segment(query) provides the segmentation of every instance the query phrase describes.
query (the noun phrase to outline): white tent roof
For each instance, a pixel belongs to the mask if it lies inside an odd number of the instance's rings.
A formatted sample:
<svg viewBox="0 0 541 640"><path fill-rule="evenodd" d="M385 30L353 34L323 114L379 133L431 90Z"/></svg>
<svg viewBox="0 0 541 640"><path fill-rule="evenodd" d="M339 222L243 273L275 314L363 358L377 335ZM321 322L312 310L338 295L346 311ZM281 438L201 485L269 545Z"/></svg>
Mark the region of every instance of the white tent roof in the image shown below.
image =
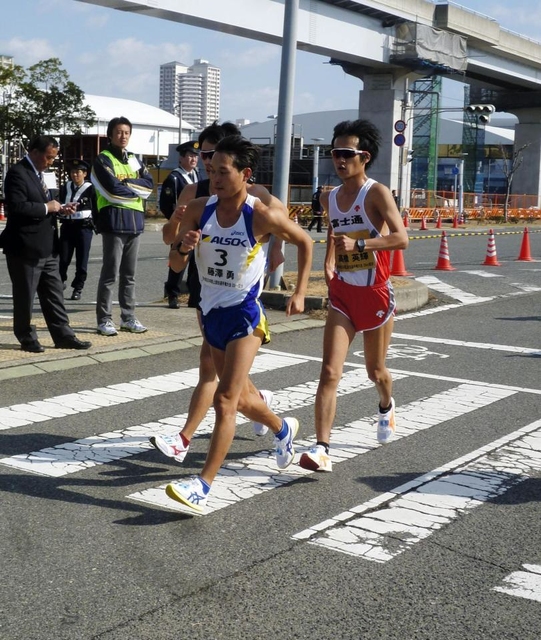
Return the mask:
<svg viewBox="0 0 541 640"><path fill-rule="evenodd" d="M176 128L178 131L179 121L178 117L168 112L148 104L132 100L87 94L85 96L85 102L96 114L97 118L101 121L108 121L115 117L123 116L128 118L135 125L142 125L150 127ZM194 129L196 128L183 119L183 129Z"/></svg>
<svg viewBox="0 0 541 640"><path fill-rule="evenodd" d="M133 128L129 146L129 150L137 154L150 155L168 156L172 145L176 146L179 141L179 120L177 116L148 104L132 100L86 94L84 103L95 112L97 121L95 125L87 129L84 133L95 135L106 135L107 125L110 120L116 117L126 117L132 124ZM182 142L189 140L193 137L195 127L183 119L182 124Z"/></svg>

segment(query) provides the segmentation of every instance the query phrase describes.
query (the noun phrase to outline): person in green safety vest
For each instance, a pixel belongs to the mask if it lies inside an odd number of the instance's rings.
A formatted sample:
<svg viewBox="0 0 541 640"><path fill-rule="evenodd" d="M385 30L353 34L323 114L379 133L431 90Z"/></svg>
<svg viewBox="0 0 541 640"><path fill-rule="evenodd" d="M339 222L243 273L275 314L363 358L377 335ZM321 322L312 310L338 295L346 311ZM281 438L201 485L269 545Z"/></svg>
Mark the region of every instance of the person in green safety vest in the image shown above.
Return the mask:
<svg viewBox="0 0 541 640"><path fill-rule="evenodd" d="M144 202L151 194L153 187L153 178L136 156L127 150L132 131L132 123L126 117L117 117L108 122L107 133L110 145L98 155L93 164L91 179L97 193L97 214L94 222L98 233L102 235L103 261L98 287L96 308L97 318L97 333L106 336L114 336L118 333L112 317L113 290L117 277L119 281L118 296L121 317L120 330L141 334L147 330L135 317L135 277L140 237L144 230Z"/></svg>

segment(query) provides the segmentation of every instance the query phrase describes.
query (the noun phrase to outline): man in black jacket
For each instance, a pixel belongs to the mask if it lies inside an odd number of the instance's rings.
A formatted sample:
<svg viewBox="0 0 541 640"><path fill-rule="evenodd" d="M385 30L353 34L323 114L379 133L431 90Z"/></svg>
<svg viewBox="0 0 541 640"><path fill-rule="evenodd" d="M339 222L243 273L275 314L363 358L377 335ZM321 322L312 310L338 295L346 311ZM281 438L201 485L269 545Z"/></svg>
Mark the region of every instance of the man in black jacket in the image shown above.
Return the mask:
<svg viewBox="0 0 541 640"><path fill-rule="evenodd" d="M0 243L5 255L12 286L14 317L13 327L15 335L21 344L22 350L37 353L44 352L44 347L39 343L35 326L31 324L34 298L37 292L44 318L56 348L77 349L88 349L92 343L77 339L70 325L64 304L62 282L59 274L58 237L55 213L68 214L75 212L75 206L71 203L63 205L51 198L50 192L42 173L53 164L58 154L58 142L50 136L39 136L30 143L27 155L7 172L5 183L5 191L7 214L6 226L0 237Z"/></svg>
<svg viewBox="0 0 541 640"><path fill-rule="evenodd" d="M196 168L199 160L198 142L185 142L176 147L179 154L179 166L172 171L164 181L160 192L159 207L164 216L169 220L175 210L178 198L186 185L195 184L199 181L199 176ZM180 292L180 287L184 271L177 273L169 268L167 281L164 286L164 297L168 298L169 309L179 309L178 296Z"/></svg>

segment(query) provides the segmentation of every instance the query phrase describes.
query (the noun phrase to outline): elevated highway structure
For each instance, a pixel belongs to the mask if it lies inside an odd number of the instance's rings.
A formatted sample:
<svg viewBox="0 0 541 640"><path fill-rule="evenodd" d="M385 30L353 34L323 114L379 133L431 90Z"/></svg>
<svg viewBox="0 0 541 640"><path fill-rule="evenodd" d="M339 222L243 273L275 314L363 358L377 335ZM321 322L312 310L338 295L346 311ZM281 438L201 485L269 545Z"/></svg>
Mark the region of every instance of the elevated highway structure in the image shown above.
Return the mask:
<svg viewBox="0 0 541 640"><path fill-rule="evenodd" d="M381 130L384 142L381 155L371 173L377 179L396 189L399 173L399 150L392 142L395 132L392 124L407 115L407 91L410 81L433 74L445 75L489 90L498 110L511 112L518 117L514 142L519 148L525 144L523 169L515 173L513 191L541 195L541 44L504 28L494 19L471 11L451 2L434 3L426 0L299 0L297 47L302 50L329 57L332 62L363 81L359 104L359 113L374 122ZM193 2L174 0L77 0L82 2L236 35L279 45L282 41L285 0L200 0Z"/></svg>

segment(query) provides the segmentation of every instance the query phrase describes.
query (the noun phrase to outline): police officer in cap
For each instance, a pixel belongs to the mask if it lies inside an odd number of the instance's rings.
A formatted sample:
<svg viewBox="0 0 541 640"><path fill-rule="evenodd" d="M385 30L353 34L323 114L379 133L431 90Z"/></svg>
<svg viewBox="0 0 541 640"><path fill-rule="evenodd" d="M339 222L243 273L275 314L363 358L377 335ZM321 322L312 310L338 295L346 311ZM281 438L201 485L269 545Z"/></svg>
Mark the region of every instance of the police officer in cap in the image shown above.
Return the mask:
<svg viewBox="0 0 541 640"><path fill-rule="evenodd" d="M70 215L59 214L58 218L61 224L60 236L59 267L61 278L66 289L67 272L74 253L76 261L75 274L71 284L73 290L70 300L79 300L87 277L87 270L90 250L94 231L93 218L97 213L95 188L87 178L90 168L88 163L80 159L75 159L68 163L70 180L61 187L59 198L62 204L71 203L77 203L76 210Z"/></svg>
<svg viewBox="0 0 541 640"><path fill-rule="evenodd" d="M199 144L196 140L179 144L176 149L179 154L179 166L172 171L163 182L159 202L159 206L162 213L167 219L171 217L176 207L177 200L184 187L189 184L193 184L199 182L199 176L196 168L198 163L199 155ZM179 309L178 296L184 271L177 273L169 269L167 280L164 287L164 297L168 298L168 308Z"/></svg>

